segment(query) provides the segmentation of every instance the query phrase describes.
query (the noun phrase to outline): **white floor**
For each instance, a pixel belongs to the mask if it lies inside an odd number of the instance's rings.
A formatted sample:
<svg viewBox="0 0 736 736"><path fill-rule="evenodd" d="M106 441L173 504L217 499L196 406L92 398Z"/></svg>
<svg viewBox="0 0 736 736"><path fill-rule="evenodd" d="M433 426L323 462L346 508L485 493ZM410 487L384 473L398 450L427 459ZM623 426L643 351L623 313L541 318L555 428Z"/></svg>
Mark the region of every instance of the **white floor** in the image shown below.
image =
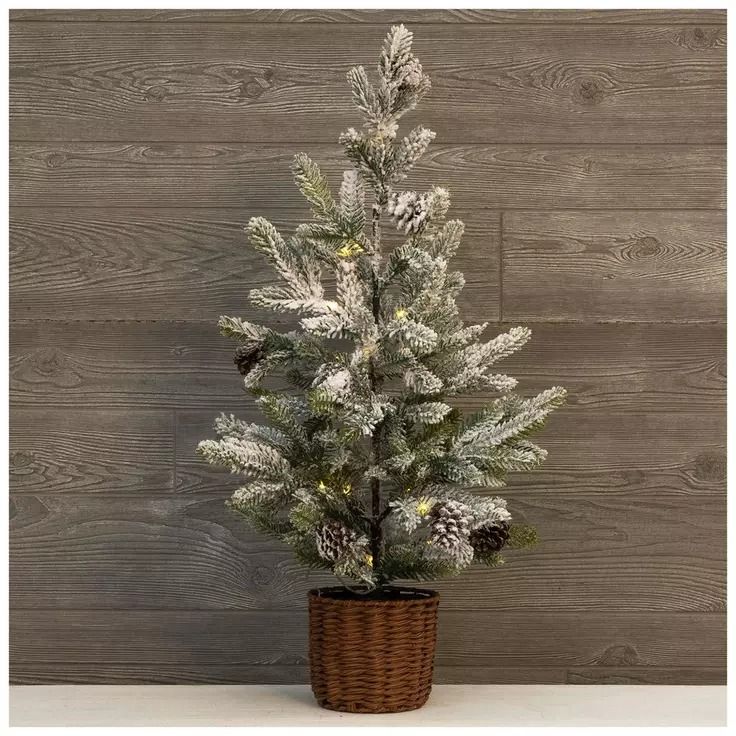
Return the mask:
<svg viewBox="0 0 736 736"><path fill-rule="evenodd" d="M157 686L71 685L10 687L10 726L285 726L377 725L478 726L723 726L726 722L726 688L721 686L573 685L436 685L428 703L420 710L398 714L366 715L337 713L318 708L307 686L183 685Z"/></svg>

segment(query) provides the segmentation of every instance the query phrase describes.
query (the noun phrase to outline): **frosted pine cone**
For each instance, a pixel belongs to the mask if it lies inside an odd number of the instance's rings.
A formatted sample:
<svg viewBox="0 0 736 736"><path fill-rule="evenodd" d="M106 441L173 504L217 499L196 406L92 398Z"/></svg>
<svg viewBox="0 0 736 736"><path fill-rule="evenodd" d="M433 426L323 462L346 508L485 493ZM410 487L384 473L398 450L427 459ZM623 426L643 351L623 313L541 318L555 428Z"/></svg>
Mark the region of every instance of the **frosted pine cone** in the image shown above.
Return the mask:
<svg viewBox="0 0 736 736"><path fill-rule="evenodd" d="M426 195L420 195L415 192L406 191L391 195L387 207L388 213L398 230L402 231L407 234L420 232L426 224L428 209Z"/></svg>
<svg viewBox="0 0 736 736"><path fill-rule="evenodd" d="M350 373L346 370L342 370L329 374L319 385L319 387L324 389L332 395L341 395L349 390L351 381Z"/></svg>
<svg viewBox="0 0 736 736"><path fill-rule="evenodd" d="M248 343L238 347L235 352L234 361L241 375L247 375L257 364L264 356L260 344L256 343Z"/></svg>
<svg viewBox="0 0 736 736"><path fill-rule="evenodd" d="M400 85L404 85L410 88L416 89L423 85L426 78L421 64L416 57L412 55L402 67L399 72L401 79Z"/></svg>
<svg viewBox="0 0 736 736"><path fill-rule="evenodd" d="M506 543L509 537L509 526L505 521L498 524L486 524L473 530L470 535L470 543L477 555L488 555L500 551Z"/></svg>
<svg viewBox="0 0 736 736"><path fill-rule="evenodd" d="M468 543L468 539L473 518L468 505L452 500L448 500L436 503L429 514L430 529L429 544L429 551L432 556L439 556L451 559L460 564L466 564L472 559L473 551Z"/></svg>
<svg viewBox="0 0 736 736"><path fill-rule="evenodd" d="M411 191L391 194L387 206L388 213L398 230L407 235L420 233L431 219L443 216L449 207L449 195L446 189L437 187L428 192L421 194Z"/></svg>
<svg viewBox="0 0 736 736"><path fill-rule="evenodd" d="M337 521L327 521L320 526L316 531L316 544L319 555L324 559L333 562L345 556L356 544L358 540L357 534L342 523Z"/></svg>
<svg viewBox="0 0 736 736"><path fill-rule="evenodd" d="M420 125L419 127L411 131L402 141L403 151L404 156L413 162L420 158L436 135L433 131Z"/></svg>

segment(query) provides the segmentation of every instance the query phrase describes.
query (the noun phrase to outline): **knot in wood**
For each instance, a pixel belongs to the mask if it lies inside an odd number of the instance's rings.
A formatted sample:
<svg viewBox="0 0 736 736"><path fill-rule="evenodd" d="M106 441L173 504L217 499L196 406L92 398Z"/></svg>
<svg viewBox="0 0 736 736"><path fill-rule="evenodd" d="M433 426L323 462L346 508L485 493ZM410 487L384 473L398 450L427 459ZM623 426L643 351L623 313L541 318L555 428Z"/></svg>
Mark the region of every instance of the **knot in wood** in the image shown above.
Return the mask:
<svg viewBox="0 0 736 736"><path fill-rule="evenodd" d="M276 573L274 569L263 565L259 565L252 571L251 578L252 584L258 587L267 587L271 586L276 578Z"/></svg>
<svg viewBox="0 0 736 736"><path fill-rule="evenodd" d="M55 152L48 155L45 160L47 167L51 169L58 168L62 166L65 162L67 160L67 156L62 152Z"/></svg>
<svg viewBox="0 0 736 736"><path fill-rule="evenodd" d="M64 357L52 348L46 348L38 351L34 356L33 363L36 372L42 375L51 376L60 373L64 365Z"/></svg>
<svg viewBox="0 0 736 736"><path fill-rule="evenodd" d="M661 243L654 236L645 236L636 240L634 249L635 251L635 255L642 257L649 257L657 255L660 251Z"/></svg>
<svg viewBox="0 0 736 736"><path fill-rule="evenodd" d="M676 44L695 51L711 49L720 46L725 45L725 40L722 35L722 29L706 30L700 27L696 27L685 29L676 36Z"/></svg>
<svg viewBox="0 0 736 736"><path fill-rule="evenodd" d="M244 81L241 86L242 95L247 98L254 99L259 97L270 88L269 82L265 79L261 77L253 77L247 81Z"/></svg>
<svg viewBox="0 0 736 736"><path fill-rule="evenodd" d="M152 102L161 102L165 100L168 94L166 88L160 85L156 85L148 88L145 92L145 99Z"/></svg>
<svg viewBox="0 0 736 736"><path fill-rule="evenodd" d="M592 78L588 78L580 81L574 90L574 96L577 101L584 105L595 105L600 103L604 98L606 93L604 87L597 79Z"/></svg>
<svg viewBox="0 0 736 736"><path fill-rule="evenodd" d="M596 664L602 666L630 666L642 664L640 657L635 647L629 644L614 645L606 649L598 659Z"/></svg>
<svg viewBox="0 0 736 736"><path fill-rule="evenodd" d="M699 480L708 481L718 481L725 480L726 476L726 458L723 453L703 453L697 456L695 460L695 475Z"/></svg>
<svg viewBox="0 0 736 736"><path fill-rule="evenodd" d="M15 451L10 453L10 472L13 473L26 468L32 464L34 459L32 454L23 451Z"/></svg>

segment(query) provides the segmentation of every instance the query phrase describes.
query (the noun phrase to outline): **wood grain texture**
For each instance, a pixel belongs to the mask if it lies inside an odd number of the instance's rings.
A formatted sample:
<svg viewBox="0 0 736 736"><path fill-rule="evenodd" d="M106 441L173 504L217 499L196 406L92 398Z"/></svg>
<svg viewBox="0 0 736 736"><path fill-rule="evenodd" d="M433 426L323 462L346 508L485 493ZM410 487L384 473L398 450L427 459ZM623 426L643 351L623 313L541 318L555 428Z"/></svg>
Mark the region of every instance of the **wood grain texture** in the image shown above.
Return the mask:
<svg viewBox="0 0 736 736"><path fill-rule="evenodd" d="M249 244L244 228L252 215L265 216L287 234L301 222L312 219L306 210L302 216L274 208L273 204L264 211L208 209L131 210L65 209L17 209L12 212L10 231L11 307L16 319L135 319L216 320L222 314L237 314L256 321L273 320L273 313L254 310L248 303L249 289L277 282L268 261ZM453 266L466 274L466 286L459 303L468 320L482 321L499 319L499 212L484 210L474 212L458 211L453 214L466 222L465 236Z"/></svg>
<svg viewBox="0 0 736 736"><path fill-rule="evenodd" d="M82 495L13 496L11 542L11 602L15 608L60 609L241 609L250 610L304 608L308 589L331 583L327 573L305 570L293 560L289 548L249 530L239 517L223 505L228 489L221 484L220 494L172 496L94 494ZM576 489L534 490L514 487L508 495L516 519L536 522L543 530L543 541L534 551L509 552L507 563L500 569L474 568L457 579L435 583L446 610L515 611L713 611L725 609L725 494L700 494L697 499L668 490L595 491L580 483ZM697 503L698 515L689 511Z"/></svg>
<svg viewBox="0 0 736 736"><path fill-rule="evenodd" d="M445 9L400 10L340 9L203 10L191 9L148 10L144 9L129 10L113 9L98 10L64 9L55 10L39 9L10 9L10 21L41 22L55 21L70 22L129 22L148 23L152 22L231 23L377 23L383 25L397 23L425 24L429 23L502 24L557 24L576 23L643 25L655 23L670 24L726 24L726 11L717 9L645 9L625 10L573 9L569 10Z"/></svg>
<svg viewBox="0 0 736 736"><path fill-rule="evenodd" d="M216 400L233 403L245 402L246 396L232 361L234 343L220 336L214 321L198 323L176 322L21 322L13 324L11 339L11 400L14 405L31 407L50 404L58 406L176 408L190 405L209 406Z"/></svg>
<svg viewBox="0 0 736 736"><path fill-rule="evenodd" d="M213 318L211 322L21 321L10 324L10 374L11 400L14 406L70 406L166 408L205 407L238 410L253 406L232 363L233 342L220 336ZM556 383L569 389L568 407L655 413L722 411L725 400L725 326L717 324L532 324L533 338L524 349L499 365L518 378L523 391L541 390ZM511 325L490 324L487 334L492 336ZM268 322L273 328L287 329L270 315ZM472 399L457 398L458 405L474 405ZM256 317L247 310L236 310L234 314Z"/></svg>
<svg viewBox="0 0 736 736"><path fill-rule="evenodd" d="M209 665L118 663L96 662L92 665L85 663L15 662L12 668L11 684L120 684L308 684L309 674L308 665ZM697 685L722 685L726 680L726 670L722 667L654 667L650 666L614 667L597 666L583 667L528 666L524 667L460 666L435 666L433 681L437 684L552 684L588 685L611 684Z"/></svg>
<svg viewBox="0 0 736 736"><path fill-rule="evenodd" d="M11 493L44 493L85 492L109 494L136 491L159 492L173 489L173 417L172 412L91 410L68 408L62 411L47 410L38 405L34 408L11 412L10 471Z"/></svg>
<svg viewBox="0 0 736 736"><path fill-rule="evenodd" d="M194 666L208 665L253 664L302 665L306 660L306 611L214 611L210 612L166 611L15 611L10 618L11 642L10 661L89 664L91 670L104 650L107 663L152 664ZM571 667L624 664L628 666L683 667L723 667L725 663L725 613L589 613L583 617L576 613L519 613L494 619L491 626L485 611L440 612L439 640L437 662L439 666L518 666L519 662L532 661L538 666ZM484 647L478 647L479 636L483 637Z"/></svg>
<svg viewBox="0 0 736 736"><path fill-rule="evenodd" d="M725 205L725 150L717 146L551 146L438 145L431 148L411 178L411 185L419 190L440 182L448 187L458 207L470 209L647 208L722 209ZM290 168L295 146L206 143L12 143L10 149L11 205L41 207L52 203L61 207L139 208L164 207L240 207L250 212L267 210L277 201L283 208L304 211L303 201L293 185ZM335 182L346 165L340 147L312 144L307 150Z"/></svg>
<svg viewBox="0 0 736 736"><path fill-rule="evenodd" d="M373 67L375 52L385 33L385 26L337 25L327 35L318 24L194 24L36 23L11 25L11 137L15 140L330 142L359 119L350 99L345 73L354 63ZM432 78L432 91L420 111L406 118L407 127L420 121L438 132L439 142L482 143L554 143L573 140L579 143L725 143L725 26L517 26L479 25L422 25L414 47Z"/></svg>
<svg viewBox="0 0 736 736"><path fill-rule="evenodd" d="M503 370L518 378L520 390L526 392L543 390L551 385L564 385L568 390L567 406L582 412L597 409L619 412L656 413L724 411L725 405L726 375L726 333L724 324L659 324L611 323L604 324L562 323L555 324L508 322L498 328L488 328L491 336L496 329L507 329L516 324L525 324L531 328L532 338L522 350L498 364Z"/></svg>
<svg viewBox="0 0 736 736"><path fill-rule="evenodd" d="M554 417L538 439L549 452L549 459L540 469L529 474L510 478L511 488L537 489L554 495L559 492L596 490L610 494L633 492L642 494L669 491L686 495L714 494L720 497L725 493L726 469L725 414L696 413L692 414L594 412L580 407Z"/></svg>
<svg viewBox="0 0 736 736"><path fill-rule="evenodd" d="M726 222L723 214L692 212L640 213L511 212L504 215L503 226L504 286L505 290L504 317L510 320L590 320L599 319L665 321L724 320L726 315Z"/></svg>
<svg viewBox="0 0 736 736"><path fill-rule="evenodd" d="M532 551L512 552L501 569L474 568L456 579L440 582L442 635L436 678L439 683L718 684L725 682L725 519L726 515L725 240L726 12L721 10L12 10L10 27L11 525L10 539L11 679L18 683L306 683L306 590L334 579L298 566L287 547L254 533L222 504L240 479L208 467L193 454L220 409L259 420L232 364L232 343L216 334L215 319L228 312L287 330L294 322L249 308L246 293L272 276L248 246L241 228L251 215L264 215L287 229L309 215L290 178L295 151L308 150L336 185L346 163L336 136L358 120L350 108L343 74L354 63L374 65L375 49L391 23L405 22L416 31L416 50L435 82L425 104L405 121L435 128L439 139L406 187L446 185L468 230L456 263L468 281L460 306L468 322L492 322L489 333L522 322L533 327L532 343L502 364L527 394L558 383L569 388L570 400L539 437L550 458L537 472L513 476L504 494L516 519L537 524L543 541ZM462 410L477 410L489 397L458 398Z"/></svg>
<svg viewBox="0 0 736 736"><path fill-rule="evenodd" d="M592 685L613 684L623 685L632 684L659 685L723 685L726 681L726 671L719 667L705 668L670 668L638 667L598 667L572 668L566 672L566 684Z"/></svg>

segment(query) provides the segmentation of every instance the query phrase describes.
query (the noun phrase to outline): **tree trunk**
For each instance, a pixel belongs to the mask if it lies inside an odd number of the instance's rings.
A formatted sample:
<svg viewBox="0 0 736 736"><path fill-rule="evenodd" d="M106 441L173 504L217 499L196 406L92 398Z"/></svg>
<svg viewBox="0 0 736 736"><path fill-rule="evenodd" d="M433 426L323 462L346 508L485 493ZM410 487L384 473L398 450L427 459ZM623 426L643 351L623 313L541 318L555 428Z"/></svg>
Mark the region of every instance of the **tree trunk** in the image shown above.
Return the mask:
<svg viewBox="0 0 736 736"><path fill-rule="evenodd" d="M371 480L371 552L373 560L373 568L376 574L379 586L385 582L380 572L382 537L381 499L381 485L379 479L375 478ZM380 265L380 227L381 205L377 200L372 207L372 244L373 248L372 309L374 320L378 323L380 316L380 299L378 273ZM381 424L379 423L372 436L371 447L372 463L377 466L381 460ZM374 360L371 357L369 374L371 389L374 392L381 390L382 377L376 375Z"/></svg>

